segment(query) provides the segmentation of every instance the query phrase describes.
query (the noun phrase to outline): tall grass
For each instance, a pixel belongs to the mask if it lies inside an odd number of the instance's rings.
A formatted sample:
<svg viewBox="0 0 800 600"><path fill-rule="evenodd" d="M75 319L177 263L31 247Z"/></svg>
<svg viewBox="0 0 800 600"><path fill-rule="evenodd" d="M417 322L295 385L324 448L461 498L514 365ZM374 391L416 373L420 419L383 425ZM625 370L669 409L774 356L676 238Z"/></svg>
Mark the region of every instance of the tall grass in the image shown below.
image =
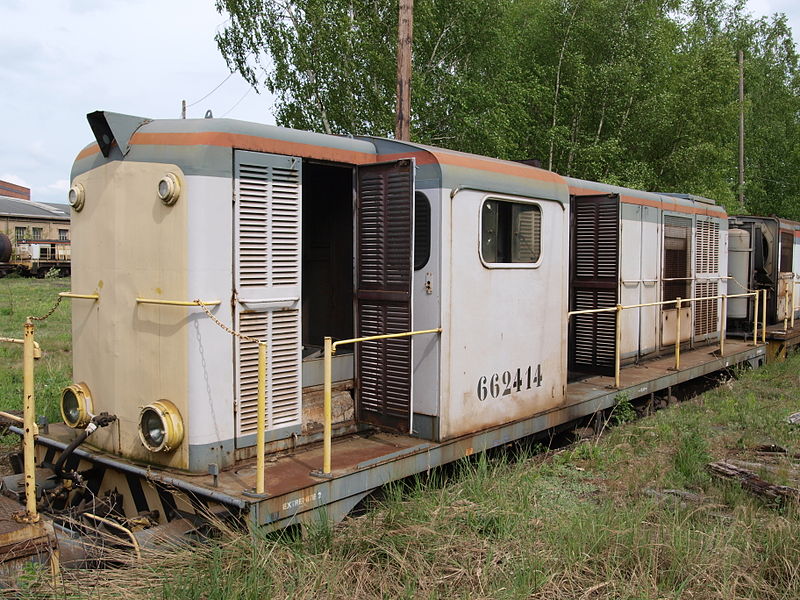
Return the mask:
<svg viewBox="0 0 800 600"><path fill-rule="evenodd" d="M787 362L747 373L696 399L647 418L606 429L602 438L544 454L498 452L469 458L452 467L386 486L365 513L333 527L323 519L299 533L291 530L278 535L220 527L218 538L190 547L147 550L141 563L131 568L90 572L66 571L62 588L31 584L32 595L76 598L254 599L259 598L516 598L593 600L671 598L788 600L800 597L800 520L796 507L770 505L750 496L735 484L712 481L703 467L709 460L732 457L764 461L750 450L755 444L774 443L800 453L800 428L785 423L785 415L800 410L800 357L791 357ZM45 312L55 292L68 287L68 282L0 280L0 314L4 307L13 313L0 315L0 335L19 337L26 312ZM63 307L38 329L46 358L38 366L37 392L52 415L53 399L45 385L57 387L68 381L68 307ZM0 383L6 408L13 408L22 383L3 368ZM0 349L0 360L18 366L19 348ZM797 475L789 458L782 461L784 479ZM35 304L23 310L26 297Z"/></svg>
<svg viewBox="0 0 800 600"><path fill-rule="evenodd" d="M76 597L99 598L253 599L258 598L443 598L629 599L674 598L787 600L800 597L800 520L794 507L777 507L764 503L729 483L717 483L706 476L702 465L714 458L749 456L742 437L779 442L797 452L799 430L784 423L785 414L797 411L799 357L787 363L749 374L693 401L608 431L601 439L541 455L496 453L464 459L454 467L387 486L369 511L334 527L324 522L298 532L273 535L224 529L217 540L194 547L151 553L138 567L110 572L67 573L67 581L81 581L82 587L67 586Z"/></svg>
<svg viewBox="0 0 800 600"><path fill-rule="evenodd" d="M35 322L35 338L42 347L43 357L35 363L35 392L38 414L44 414L51 421L60 420L59 403L61 389L70 383L72 370L71 351L71 309L69 301L65 300L48 320ZM23 326L27 316L41 316L48 312L58 298L58 293L70 289L70 278L54 279L33 279L14 277L0 278L0 337L23 338ZM22 347L15 344L0 343L0 410L22 410Z"/></svg>

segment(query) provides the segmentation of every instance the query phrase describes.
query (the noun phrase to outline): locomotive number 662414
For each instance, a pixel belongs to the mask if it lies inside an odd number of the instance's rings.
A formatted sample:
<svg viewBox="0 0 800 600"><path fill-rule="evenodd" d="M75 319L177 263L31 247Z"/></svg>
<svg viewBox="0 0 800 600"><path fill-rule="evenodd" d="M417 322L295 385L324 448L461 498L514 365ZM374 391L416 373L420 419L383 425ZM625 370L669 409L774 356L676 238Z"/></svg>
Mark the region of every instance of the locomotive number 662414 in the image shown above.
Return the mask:
<svg viewBox="0 0 800 600"><path fill-rule="evenodd" d="M507 370L500 373L495 373L490 376L483 376L478 380L477 387L477 394L480 401L484 401L490 398L494 399L512 394L512 392L521 392L523 389L528 390L534 387L541 387L542 383L541 363L534 366L529 366L524 370L518 367L515 372Z"/></svg>

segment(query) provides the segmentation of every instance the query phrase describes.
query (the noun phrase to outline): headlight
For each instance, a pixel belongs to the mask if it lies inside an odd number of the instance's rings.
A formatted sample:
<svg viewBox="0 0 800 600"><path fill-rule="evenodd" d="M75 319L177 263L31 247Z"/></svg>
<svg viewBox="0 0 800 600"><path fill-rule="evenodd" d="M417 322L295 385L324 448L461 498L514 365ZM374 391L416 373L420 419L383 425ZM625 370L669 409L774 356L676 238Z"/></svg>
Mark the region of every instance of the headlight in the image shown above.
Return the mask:
<svg viewBox="0 0 800 600"><path fill-rule="evenodd" d="M76 212L80 212L84 206L85 202L85 188L80 184L76 184L71 187L68 193L68 203Z"/></svg>
<svg viewBox="0 0 800 600"><path fill-rule="evenodd" d="M179 179L174 173L168 173L160 179L157 190L159 198L165 205L170 206L174 204L180 196L181 188Z"/></svg>
<svg viewBox="0 0 800 600"><path fill-rule="evenodd" d="M62 390L61 401L60 406L62 418L69 427L76 428L82 428L89 424L91 420L93 411L91 393L87 385L81 382L72 384Z"/></svg>
<svg viewBox="0 0 800 600"><path fill-rule="evenodd" d="M160 400L141 408L138 430L141 442L150 452L170 451L176 448L182 441L184 432L182 420L179 411L169 400Z"/></svg>

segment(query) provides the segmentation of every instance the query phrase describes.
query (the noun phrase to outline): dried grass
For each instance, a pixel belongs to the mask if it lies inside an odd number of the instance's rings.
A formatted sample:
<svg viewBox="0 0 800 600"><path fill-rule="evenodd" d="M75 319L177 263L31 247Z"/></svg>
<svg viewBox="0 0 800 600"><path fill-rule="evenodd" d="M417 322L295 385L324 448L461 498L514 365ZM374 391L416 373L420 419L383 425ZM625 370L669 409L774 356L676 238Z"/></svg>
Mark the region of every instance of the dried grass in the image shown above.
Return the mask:
<svg viewBox="0 0 800 600"><path fill-rule="evenodd" d="M67 572L64 585L54 591L38 587L37 594L68 598L190 598L203 600L245 598L516 598L593 600L663 598L780 600L800 597L800 521L797 510L766 505L736 488L699 477L694 467L708 456L746 455L745 439L770 440L796 453L798 429L782 423L783 416L797 410L799 358L784 365L749 374L694 401L609 431L588 449L577 446L542 457L480 456L449 471L388 487L375 508L334 528L322 524L307 528L302 536L269 536L259 532L241 532L221 524L219 538L196 546L145 551L140 565L112 570ZM692 493L646 493L680 486L690 487Z"/></svg>

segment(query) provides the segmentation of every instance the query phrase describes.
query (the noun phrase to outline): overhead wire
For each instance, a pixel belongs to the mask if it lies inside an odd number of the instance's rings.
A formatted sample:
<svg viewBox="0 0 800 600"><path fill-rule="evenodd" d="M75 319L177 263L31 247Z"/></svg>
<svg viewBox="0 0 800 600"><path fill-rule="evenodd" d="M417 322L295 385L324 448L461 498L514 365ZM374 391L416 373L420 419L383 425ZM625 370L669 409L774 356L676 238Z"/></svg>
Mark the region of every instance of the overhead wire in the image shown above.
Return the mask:
<svg viewBox="0 0 800 600"><path fill-rule="evenodd" d="M209 92L197 101L187 104L187 108L191 107L201 102L207 98L220 88L225 82L227 82L234 73L235 72L230 72L227 77Z"/></svg>
<svg viewBox="0 0 800 600"><path fill-rule="evenodd" d="M231 108L223 114L222 113L221 118L225 117L233 111L250 93L253 89L252 87L249 87L245 94L241 96Z"/></svg>

